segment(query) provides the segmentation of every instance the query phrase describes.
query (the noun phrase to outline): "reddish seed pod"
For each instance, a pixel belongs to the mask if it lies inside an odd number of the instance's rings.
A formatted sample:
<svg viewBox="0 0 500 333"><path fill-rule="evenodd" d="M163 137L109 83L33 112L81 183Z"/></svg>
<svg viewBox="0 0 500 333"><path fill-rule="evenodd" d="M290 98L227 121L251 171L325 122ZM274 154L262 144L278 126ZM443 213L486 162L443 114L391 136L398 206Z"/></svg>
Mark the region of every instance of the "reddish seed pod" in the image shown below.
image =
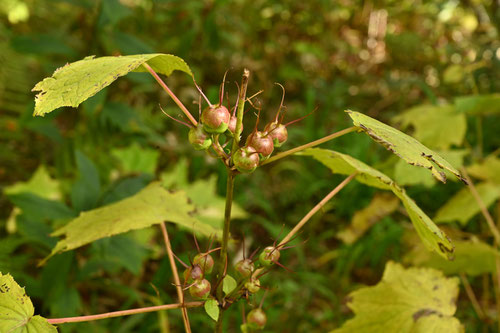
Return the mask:
<svg viewBox="0 0 500 333"><path fill-rule="evenodd" d="M193 265L198 265L204 273L205 274L209 274L212 272L214 265L214 260L210 254L207 254L201 253L197 255L196 255L193 260Z"/></svg>
<svg viewBox="0 0 500 333"><path fill-rule="evenodd" d="M278 261L280 257L280 253L278 249L277 248L273 246L269 246L264 249L259 256L259 262L264 266L269 266L273 264Z"/></svg>
<svg viewBox="0 0 500 333"><path fill-rule="evenodd" d="M252 278L244 284L245 287L249 292L253 294L257 293L260 289L260 281L257 279Z"/></svg>
<svg viewBox="0 0 500 333"><path fill-rule="evenodd" d="M188 137L189 142L191 143L196 150L205 150L210 147L211 143L212 145L212 140L208 134L204 131L203 127L200 123L197 127L193 127L189 130Z"/></svg>
<svg viewBox="0 0 500 333"><path fill-rule="evenodd" d="M251 147L242 147L237 150L234 154L232 158L234 164L238 171L245 173L251 173L256 169L259 164L259 157L255 150Z"/></svg>
<svg viewBox="0 0 500 333"><path fill-rule="evenodd" d="M249 135L245 144L253 148L260 154L262 158L267 158L272 154L274 147L273 138L264 132L258 131Z"/></svg>
<svg viewBox="0 0 500 333"><path fill-rule="evenodd" d="M195 280L194 284L189 288L189 291L192 296L196 298L205 299L210 295L211 287L211 285L209 281L205 279L200 279L202 280Z"/></svg>
<svg viewBox="0 0 500 333"><path fill-rule="evenodd" d="M273 139L274 147L279 147L287 141L288 135L285 125L277 123L278 122L272 122L268 124L267 124L264 130L265 133Z"/></svg>
<svg viewBox="0 0 500 333"><path fill-rule="evenodd" d="M197 280L203 278L204 273L199 265L196 265L189 267L185 270L183 274L184 280L187 283L191 283L195 280Z"/></svg>
<svg viewBox="0 0 500 333"><path fill-rule="evenodd" d="M263 310L259 308L257 308L250 311L247 316L247 323L250 328L260 330L264 328L266 324L267 321L267 317Z"/></svg>
<svg viewBox="0 0 500 333"><path fill-rule="evenodd" d="M244 259L239 261L238 261L235 266L236 271L238 272L241 277L246 277L250 276L253 272L254 270L254 266L253 262L249 259Z"/></svg>
<svg viewBox="0 0 500 333"><path fill-rule="evenodd" d="M213 105L204 109L201 116L201 121L206 132L213 133L224 133L228 128L229 123L231 116L228 110L225 106L221 105Z"/></svg>
<svg viewBox="0 0 500 333"><path fill-rule="evenodd" d="M236 130L237 117L235 116L231 116L228 126L228 130L233 136ZM243 129L243 124L241 124L241 132Z"/></svg>

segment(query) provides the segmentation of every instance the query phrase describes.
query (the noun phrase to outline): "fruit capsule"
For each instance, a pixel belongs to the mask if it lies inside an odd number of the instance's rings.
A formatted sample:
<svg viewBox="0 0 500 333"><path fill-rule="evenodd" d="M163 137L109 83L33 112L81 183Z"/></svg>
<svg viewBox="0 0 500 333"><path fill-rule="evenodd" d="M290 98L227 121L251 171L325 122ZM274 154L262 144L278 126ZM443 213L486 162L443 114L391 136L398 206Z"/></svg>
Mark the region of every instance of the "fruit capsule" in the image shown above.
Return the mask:
<svg viewBox="0 0 500 333"><path fill-rule="evenodd" d="M259 256L259 262L264 266L269 266L273 264L274 264L274 262L278 261L280 257L280 253L278 249L277 248L273 246L269 246L264 249Z"/></svg>
<svg viewBox="0 0 500 333"><path fill-rule="evenodd" d="M224 133L228 128L229 123L231 116L228 110L225 106L221 105L213 105L204 109L201 116L201 121L206 132L213 133Z"/></svg>

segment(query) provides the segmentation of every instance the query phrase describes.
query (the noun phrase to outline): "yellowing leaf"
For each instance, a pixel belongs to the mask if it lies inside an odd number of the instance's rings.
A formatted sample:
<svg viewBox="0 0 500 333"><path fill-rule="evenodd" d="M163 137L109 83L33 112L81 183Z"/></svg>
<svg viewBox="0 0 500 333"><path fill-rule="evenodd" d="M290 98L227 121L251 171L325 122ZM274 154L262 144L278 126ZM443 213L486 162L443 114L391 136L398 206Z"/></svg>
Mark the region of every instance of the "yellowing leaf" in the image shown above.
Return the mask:
<svg viewBox="0 0 500 333"><path fill-rule="evenodd" d="M465 183L466 181L452 165L435 152L425 146L415 139L387 125L361 113L348 110L347 112L353 121L354 125L358 127L368 135L375 141L404 160L409 164L429 169L435 178L444 183L446 182L446 176L440 169L447 169Z"/></svg>
<svg viewBox="0 0 500 333"><path fill-rule="evenodd" d="M435 221L439 223L447 223L455 221L459 221L463 226L475 215L480 212L480 207L468 188L463 188L442 206L438 211L435 217ZM476 189L484 204L488 207L500 197L500 185L489 183L481 183L476 185Z"/></svg>
<svg viewBox="0 0 500 333"><path fill-rule="evenodd" d="M487 244L477 240L459 240L454 242L455 248L455 259L451 261L446 260L433 253L423 250L422 246L416 245L412 250L405 258L405 260L416 266L424 266L438 269L449 275L455 275L459 273L464 273L472 276L476 276L489 273L494 273L496 270L496 259L500 257L500 253L494 248Z"/></svg>
<svg viewBox="0 0 500 333"><path fill-rule="evenodd" d="M135 55L112 57L99 57L101 58L87 57L84 59L64 66L56 70L52 76L41 81L36 84L32 91L40 91L35 100L35 106L34 115L42 116L60 107L67 106L76 107L84 101L109 85L118 78L127 74L132 71L146 71L142 64L147 63L158 73L169 76L174 70L182 71L192 76L192 72L184 61L180 58L172 55L164 54L142 54L140 55Z"/></svg>
<svg viewBox="0 0 500 333"><path fill-rule="evenodd" d="M481 180L490 181L495 183L500 184L500 160L497 156L493 155L489 155L480 163L473 164L467 168L467 172L472 176Z"/></svg>
<svg viewBox="0 0 500 333"><path fill-rule="evenodd" d="M25 333L29 332L38 333L57 333L57 329L46 321L46 319L38 315L34 317L34 308L30 299L26 294L24 289L19 286L9 274L4 275L0 271L0 332L17 333Z"/></svg>
<svg viewBox="0 0 500 333"><path fill-rule="evenodd" d="M380 193L375 195L369 205L355 213L350 225L345 229L338 233L337 237L347 244L352 244L379 220L395 211L399 205L399 202L397 198L386 193Z"/></svg>
<svg viewBox="0 0 500 333"><path fill-rule="evenodd" d="M434 223L399 186L389 177L377 170L350 156L333 151L316 148L311 148L303 151L299 154L311 156L330 168L333 173L348 175L357 172L356 179L361 182L370 186L392 191L402 202L416 230L422 241L429 250L435 251L445 258L449 259L453 258L453 246L451 242L448 238Z"/></svg>
<svg viewBox="0 0 500 333"><path fill-rule="evenodd" d="M414 128L413 136L418 140L424 144L437 149L447 149L452 145L461 146L466 132L467 126L465 114L457 112L452 105L437 106L427 105L421 105L408 110L402 114L392 118L396 122L401 123L401 126L405 129L411 126Z"/></svg>
<svg viewBox="0 0 500 333"><path fill-rule="evenodd" d="M388 261L381 281L375 286L362 288L350 294L348 305L354 312L355 317L347 321L342 327L335 330L330 333L351 333L355 332L372 333L385 333L389 332L408 333L455 333L464 332L464 328L454 316L456 309L456 302L459 291L458 286L459 282L458 278L445 278L441 272L433 269L419 268L404 269L402 265Z"/></svg>
<svg viewBox="0 0 500 333"><path fill-rule="evenodd" d="M40 165L30 179L26 182L18 182L12 185L8 186L4 188L4 193L7 195L11 195L23 193L31 193L35 194L40 197L47 199L55 200L59 199L61 195L59 187L59 183L55 180L51 178L44 165Z"/></svg>
<svg viewBox="0 0 500 333"><path fill-rule="evenodd" d="M171 222L191 229L206 235L215 235L221 232L203 223L192 217L194 206L188 202L185 192L170 192L164 189L158 182L149 185L135 195L109 205L82 213L78 217L54 232L53 236L65 236L66 238L58 242L50 255L76 248L92 242L98 239L111 236L132 230L144 228L163 222Z"/></svg>

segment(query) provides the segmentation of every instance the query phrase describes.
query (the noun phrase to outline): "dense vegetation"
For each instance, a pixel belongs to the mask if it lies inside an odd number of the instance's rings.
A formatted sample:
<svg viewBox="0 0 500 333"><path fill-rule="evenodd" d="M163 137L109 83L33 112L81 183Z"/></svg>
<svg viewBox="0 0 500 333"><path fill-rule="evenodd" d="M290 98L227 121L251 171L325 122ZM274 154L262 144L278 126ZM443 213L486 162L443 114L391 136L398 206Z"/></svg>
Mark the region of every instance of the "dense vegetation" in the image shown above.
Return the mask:
<svg viewBox="0 0 500 333"><path fill-rule="evenodd" d="M430 267L444 272L448 289L453 290L452 281L460 282L456 313L451 309L442 312L458 319L468 332L496 332L500 316L499 256L500 192L500 93L500 11L497 1L341 1L167 1L139 0L73 1L7 0L0 3L0 222L0 273L10 273L31 298L37 313L49 318L74 316L178 302L160 228L156 226L102 239L76 250L58 254L37 266L55 247L59 238L49 236L79 214L132 196L157 179L168 189L186 191L208 225L221 229L227 173L223 164L192 148L187 139L189 129L166 117L159 108L180 119L180 110L146 73L129 73L75 109L61 108L43 117L34 117L34 85L62 66L90 55L105 56L163 52L183 57L210 100L216 101L224 72L229 69L225 88L234 102L243 67L252 71L248 95L264 90L252 103L261 110L261 126L271 120L279 107L282 92L275 82L285 87L286 118L292 120L317 110L299 123L290 125L285 151L353 125L345 109L358 111L398 128L438 152L472 181L473 187L467 187L450 174L446 185L436 181L427 170L409 165L364 135L348 134L321 146L355 157L394 179L450 238L455 247L454 261L448 261L425 249L400 202L394 195L353 181L315 215L292 243L297 246L282 252L280 262L294 272L276 268L260 278L268 290L264 304L269 332L323 332L338 328L353 316L347 295L365 285L383 287L383 282L420 272L417 267ZM292 156L236 178L230 253L241 251L243 238L248 252L267 246L286 234L315 205L343 179L310 157ZM183 330L181 311L177 310L59 326L60 332L175 332ZM176 72L165 81L197 118L199 94L189 76ZM168 225L173 251L186 263L198 252L190 230ZM192 331L203 331L213 323L202 309L189 309ZM243 320L238 304L226 312L226 328L235 332ZM243 129L249 134L256 120L249 105ZM197 237L203 249L209 245L208 237ZM259 304L264 292L252 302ZM410 268L406 271L393 261Z"/></svg>

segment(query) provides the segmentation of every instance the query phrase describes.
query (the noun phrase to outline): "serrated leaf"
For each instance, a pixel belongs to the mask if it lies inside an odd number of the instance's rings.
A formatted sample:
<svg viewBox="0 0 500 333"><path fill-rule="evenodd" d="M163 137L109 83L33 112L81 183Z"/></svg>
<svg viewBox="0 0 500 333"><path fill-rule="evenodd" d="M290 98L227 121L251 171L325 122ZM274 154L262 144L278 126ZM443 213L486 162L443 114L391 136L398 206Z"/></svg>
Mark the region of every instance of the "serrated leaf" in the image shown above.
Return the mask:
<svg viewBox="0 0 500 333"><path fill-rule="evenodd" d="M396 332L401 333L439 333L443 332L452 333L464 332L464 328L454 316L456 309L456 302L459 291L459 278L445 278L441 272L433 269L417 268L404 269L402 265L388 261L381 281L375 286L362 288L349 295L348 307L352 309L355 314L354 318L349 320L340 328L332 331L331 333L349 333L353 332L376 333Z"/></svg>
<svg viewBox="0 0 500 333"><path fill-rule="evenodd" d="M42 198L56 200L60 198L61 194L59 186L59 182L51 178L45 166L44 165L40 165L28 181L24 182L18 182L12 185L5 187L2 191L7 195L11 195L23 193L31 193L36 195Z"/></svg>
<svg viewBox="0 0 500 333"><path fill-rule="evenodd" d="M489 245L478 240L462 240L454 241L455 249L455 259L451 261L446 260L435 254L427 251L423 251L422 246L417 245L412 250L405 258L405 261L410 262L412 265L429 267L441 270L448 275L455 275L460 273L464 273L471 276L478 276L483 274L496 273L496 260L500 258L500 254L496 249Z"/></svg>
<svg viewBox="0 0 500 333"><path fill-rule="evenodd" d="M346 175L357 173L355 179L367 185L386 190L391 190L402 202L416 230L422 241L429 250L435 251L445 258L449 259L453 258L453 246L450 240L416 204L406 193L403 189L398 186L392 179L379 171L348 155L343 154L334 151L317 148L309 148L299 154L313 157L328 167L334 173Z"/></svg>
<svg viewBox="0 0 500 333"><path fill-rule="evenodd" d="M132 71L141 72L147 71L142 64L147 63L158 73L169 76L174 70L182 71L192 76L192 72L185 62L180 58L173 55L163 54L139 54L141 55L118 56L94 58L93 56L84 59L64 66L56 70L52 76L41 81L36 84L32 91L40 91L35 100L35 106L34 115L42 116L60 107L67 106L76 107L84 101L94 95L120 77L125 75Z"/></svg>
<svg viewBox="0 0 500 333"><path fill-rule="evenodd" d="M465 113L472 115L481 115L500 113L500 93L495 94L483 95L475 95L459 97L455 98L455 103L457 111Z"/></svg>
<svg viewBox="0 0 500 333"><path fill-rule="evenodd" d="M57 329L46 321L46 319L38 315L34 317L34 308L30 299L26 294L24 289L19 286L9 274L3 276L0 271L0 332L19 333L31 332L36 333L57 333Z"/></svg>
<svg viewBox="0 0 500 333"><path fill-rule="evenodd" d="M148 227L165 221L177 224L205 235L217 235L221 232L199 221L191 216L195 207L188 202L185 192L171 192L164 189L158 182L154 182L136 194L132 196L112 204L83 213L63 227L54 232L52 236L65 236L65 239L59 241L49 257L59 252L71 250L100 239L129 231Z"/></svg>
<svg viewBox="0 0 500 333"><path fill-rule="evenodd" d="M219 308L217 300L213 299L210 299L205 302L204 307L207 314L215 321L217 321L219 316Z"/></svg>
<svg viewBox="0 0 500 333"><path fill-rule="evenodd" d="M407 162L412 165L422 167L430 170L433 176L438 180L444 183L446 182L446 175L440 169L445 169L449 171L465 183L466 181L452 165L435 152L425 146L415 139L399 131L394 128L358 112L348 110L346 111L353 120L354 125L358 127L375 141Z"/></svg>
<svg viewBox="0 0 500 333"><path fill-rule="evenodd" d="M233 291L237 286L237 283L235 279L229 275L226 275L223 280L223 292L227 295Z"/></svg>
<svg viewBox="0 0 500 333"><path fill-rule="evenodd" d="M480 212L480 207L470 191L467 187L460 190L439 209L434 219L439 223L447 223L455 221L459 221L464 226L470 219ZM490 206L494 202L500 197L500 185L486 182L484 183L476 184L476 189L479 195L486 207Z"/></svg>
<svg viewBox="0 0 500 333"><path fill-rule="evenodd" d="M347 244L352 244L377 222L397 209L399 205L399 202L397 198L387 193L380 193L375 195L369 205L355 213L349 226L345 229L337 233L337 237Z"/></svg>
<svg viewBox="0 0 500 333"><path fill-rule="evenodd" d="M460 146L462 144L467 128L466 118L464 113L456 112L454 105L433 106L435 105L421 105L410 109L392 119L396 122L401 123L401 126L405 129L411 126L414 128L413 136L422 143L437 149L447 149L452 145Z"/></svg>
<svg viewBox="0 0 500 333"><path fill-rule="evenodd" d="M157 150L146 148L140 146L134 142L131 146L121 149L115 149L110 153L121 162L124 171L128 173L141 173L154 174L159 156L159 152Z"/></svg>
<svg viewBox="0 0 500 333"><path fill-rule="evenodd" d="M497 156L493 155L488 155L482 162L473 164L467 168L467 172L472 176L479 179L493 182L500 185L500 160Z"/></svg>

